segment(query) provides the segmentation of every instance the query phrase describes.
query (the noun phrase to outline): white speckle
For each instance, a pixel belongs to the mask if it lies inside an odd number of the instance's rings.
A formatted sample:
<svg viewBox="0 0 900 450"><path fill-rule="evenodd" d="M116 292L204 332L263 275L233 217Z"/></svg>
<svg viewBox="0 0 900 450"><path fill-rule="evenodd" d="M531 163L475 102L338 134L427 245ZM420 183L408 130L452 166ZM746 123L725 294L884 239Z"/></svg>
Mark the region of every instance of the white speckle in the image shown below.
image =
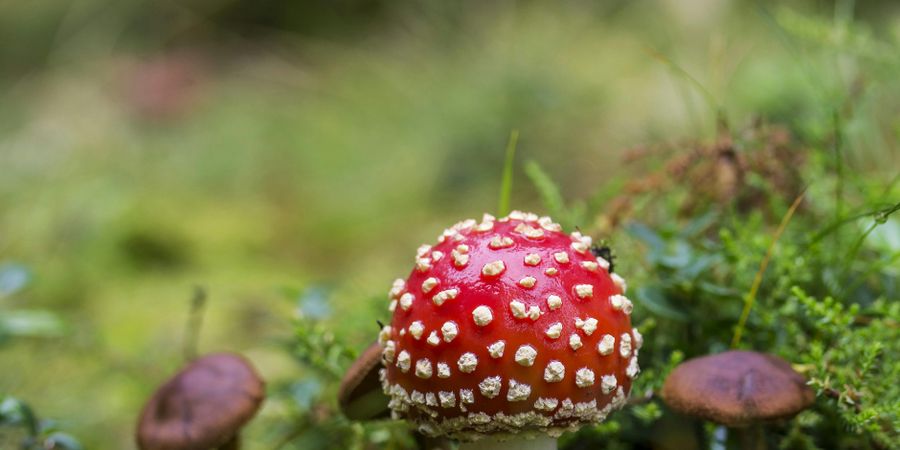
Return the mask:
<svg viewBox="0 0 900 450"><path fill-rule="evenodd" d="M431 406L438 406L436 397L434 393L429 392L425 394L426 405Z"/></svg>
<svg viewBox="0 0 900 450"><path fill-rule="evenodd" d="M636 356L633 356L630 360L628 365L626 369L626 374L629 378L634 379L640 371Z"/></svg>
<svg viewBox="0 0 900 450"><path fill-rule="evenodd" d="M524 264L530 266L537 266L541 261L541 257L539 254L535 253L529 253L531 254L527 254L524 258Z"/></svg>
<svg viewBox="0 0 900 450"><path fill-rule="evenodd" d="M565 372L565 366L560 361L554 360L549 362L545 369L544 374L544 380L549 383L560 382L564 378Z"/></svg>
<svg viewBox="0 0 900 450"><path fill-rule="evenodd" d="M559 296L555 295L549 295L547 299L547 304L550 310L555 310L562 306L562 300Z"/></svg>
<svg viewBox="0 0 900 450"><path fill-rule="evenodd" d="M486 232L492 230L494 226L494 221L492 220L490 221L484 221L475 227L475 231L480 232Z"/></svg>
<svg viewBox="0 0 900 450"><path fill-rule="evenodd" d="M485 378L478 386L480 391L482 395L488 398L494 398L499 394L501 387L501 377L496 376Z"/></svg>
<svg viewBox="0 0 900 450"><path fill-rule="evenodd" d="M536 320L541 316L541 312L539 307L535 306L530 306L528 310L528 317L532 320Z"/></svg>
<svg viewBox="0 0 900 450"><path fill-rule="evenodd" d="M615 273L613 273L610 275L615 285L621 290L622 294L625 294L627 290L627 285L626 280L619 275Z"/></svg>
<svg viewBox="0 0 900 450"><path fill-rule="evenodd" d="M416 368L415 372L416 376L420 378L427 379L432 376L432 363L427 358L423 358L416 362Z"/></svg>
<svg viewBox="0 0 900 450"><path fill-rule="evenodd" d="M618 310L622 310L625 304L628 300L625 296L616 294L609 297L610 303L613 309Z"/></svg>
<svg viewBox="0 0 900 450"><path fill-rule="evenodd" d="M567 253L565 252L558 252L553 254L553 256L557 263L564 264L569 263L569 257Z"/></svg>
<svg viewBox="0 0 900 450"><path fill-rule="evenodd" d="M493 319L492 312L490 308L484 305L480 305L474 309L472 313L473 319L476 325L481 326L485 326L489 324Z"/></svg>
<svg viewBox="0 0 900 450"><path fill-rule="evenodd" d="M379 343L383 344L390 339L392 332L392 328L390 325L386 325L380 330L378 339Z"/></svg>
<svg viewBox="0 0 900 450"><path fill-rule="evenodd" d="M519 280L518 284L523 287L526 288L531 288L535 286L536 281L535 277L527 276Z"/></svg>
<svg viewBox="0 0 900 450"><path fill-rule="evenodd" d="M448 300L456 298L459 294L459 290L455 288L439 291L435 296L432 297L432 300L435 305L440 306Z"/></svg>
<svg viewBox="0 0 900 450"><path fill-rule="evenodd" d="M460 371L464 373L471 373L476 369L478 362L477 356L474 353L468 352L460 356L457 363Z"/></svg>
<svg viewBox="0 0 900 450"><path fill-rule="evenodd" d="M539 218L538 218L537 214L532 213L528 212L530 213L525 213L525 218L524 220L528 222L534 222L538 221Z"/></svg>
<svg viewBox="0 0 900 450"><path fill-rule="evenodd" d="M576 324L577 327L582 329L584 333L588 336L592 335L593 332L597 329L598 323L597 319L590 317L582 321L580 325ZM580 319L576 319L576 322L581 320Z"/></svg>
<svg viewBox="0 0 900 450"><path fill-rule="evenodd" d="M419 272L424 272L428 271L431 267L431 260L427 258L417 258L416 261L416 267Z"/></svg>
<svg viewBox="0 0 900 450"><path fill-rule="evenodd" d="M406 350L402 350L397 356L397 360L396 364L399 369L404 373L408 372L411 366L411 358L409 354Z"/></svg>
<svg viewBox="0 0 900 450"><path fill-rule="evenodd" d="M422 284L421 289L424 294L429 292L441 282L435 277L428 277Z"/></svg>
<svg viewBox="0 0 900 450"><path fill-rule="evenodd" d="M460 389L460 395L459 393L461 403L472 404L475 402L473 390L467 389Z"/></svg>
<svg viewBox="0 0 900 450"><path fill-rule="evenodd" d="M505 346L505 341L500 340L493 343L488 346L488 351L491 357L495 359L502 357L504 352Z"/></svg>
<svg viewBox="0 0 900 450"><path fill-rule="evenodd" d="M532 226L527 226L522 230L522 234L531 239L539 239L544 237L544 230L540 228L530 227Z"/></svg>
<svg viewBox="0 0 900 450"><path fill-rule="evenodd" d="M626 315L630 315L633 311L633 304L630 300L626 298L624 302L622 310Z"/></svg>
<svg viewBox="0 0 900 450"><path fill-rule="evenodd" d="M494 216L488 213L483 213L482 222L494 221L497 220Z"/></svg>
<svg viewBox="0 0 900 450"><path fill-rule="evenodd" d="M415 321L409 325L409 331L412 336L415 340L419 340L424 332L424 324L420 321Z"/></svg>
<svg viewBox="0 0 900 450"><path fill-rule="evenodd" d="M393 283L392 287L389 293L389 298L394 298L402 293L406 285L405 280L401 279L402 278L397 278Z"/></svg>
<svg viewBox="0 0 900 450"><path fill-rule="evenodd" d="M607 260L602 257L597 257L596 259L599 266L606 270L608 270L610 266L610 264Z"/></svg>
<svg viewBox="0 0 900 450"><path fill-rule="evenodd" d="M575 415L583 419L587 419L595 413L597 404L596 399L589 402L580 402L575 404Z"/></svg>
<svg viewBox="0 0 900 450"><path fill-rule="evenodd" d="M397 302L398 304L397 300L391 300L391 303L390 301L388 309L390 312L394 312L396 310Z"/></svg>
<svg viewBox="0 0 900 450"><path fill-rule="evenodd" d="M457 250L454 250L450 253L453 260L454 266L459 267L464 267L468 263L469 259L469 254L462 253Z"/></svg>
<svg viewBox="0 0 900 450"><path fill-rule="evenodd" d="M561 402L561 406L559 410L556 415L561 418L566 418L571 416L574 410L574 406L572 401L568 397Z"/></svg>
<svg viewBox="0 0 900 450"><path fill-rule="evenodd" d="M577 284L575 288L576 295L580 298L584 299L585 298L589 298L593 296L593 286L589 284Z"/></svg>
<svg viewBox="0 0 900 450"><path fill-rule="evenodd" d="M444 341L449 343L457 336L459 331L456 323L452 321L447 321L442 325L441 330L443 337Z"/></svg>
<svg viewBox="0 0 900 450"><path fill-rule="evenodd" d="M406 332L406 330L405 328L401 328L399 332L400 337L405 336Z"/></svg>
<svg viewBox="0 0 900 450"><path fill-rule="evenodd" d="M541 227L549 231L560 232L562 229L559 224L553 222L551 218L547 216L543 216L538 219L538 222Z"/></svg>
<svg viewBox="0 0 900 450"><path fill-rule="evenodd" d="M440 343L440 339L438 336L436 331L432 331L429 335L429 336L426 340L426 341L429 345L436 346Z"/></svg>
<svg viewBox="0 0 900 450"><path fill-rule="evenodd" d="M643 337L641 333L635 328L632 328L632 333L634 337L634 345L635 349L639 349L642 347L643 343Z"/></svg>
<svg viewBox="0 0 900 450"><path fill-rule="evenodd" d="M577 370L576 373L576 385L579 387L586 387L594 385L595 377L594 372L586 367L582 368Z"/></svg>
<svg viewBox="0 0 900 450"><path fill-rule="evenodd" d="M571 244L571 248L575 251L580 254L584 254L588 251L589 245L579 241L580 242L574 242Z"/></svg>
<svg viewBox="0 0 900 450"><path fill-rule="evenodd" d="M614 349L615 343L615 337L609 334L605 334L598 343L597 348L598 352L602 355L608 355L612 353Z"/></svg>
<svg viewBox="0 0 900 450"><path fill-rule="evenodd" d="M525 213L522 212L517 210L514 210L509 213L507 217L510 219L517 220L525 220Z"/></svg>
<svg viewBox="0 0 900 450"><path fill-rule="evenodd" d="M455 224L453 228L458 231L462 232L466 232L470 230L475 226L477 222L473 219L470 218Z"/></svg>
<svg viewBox="0 0 900 450"><path fill-rule="evenodd" d="M560 337L562 329L562 323L556 322L548 327L545 333L547 337L552 339L556 339Z"/></svg>
<svg viewBox="0 0 900 450"><path fill-rule="evenodd" d="M554 276L558 274L558 269L551 267L546 269L545 269L544 273L549 276Z"/></svg>
<svg viewBox="0 0 900 450"><path fill-rule="evenodd" d="M413 390L410 396L411 401L415 404L422 405L426 404L425 403L425 396L423 393L416 390Z"/></svg>
<svg viewBox="0 0 900 450"><path fill-rule="evenodd" d="M436 262L442 259L444 255L443 252L437 251L435 251L431 253L432 260Z"/></svg>
<svg viewBox="0 0 900 450"><path fill-rule="evenodd" d="M437 376L440 378L449 378L451 375L450 366L447 364L442 362L438 362L440 363L437 363Z"/></svg>
<svg viewBox="0 0 900 450"><path fill-rule="evenodd" d="M515 361L519 364L527 367L532 366L537 355L537 351L531 346L526 344L519 347L516 352L515 357Z"/></svg>
<svg viewBox="0 0 900 450"><path fill-rule="evenodd" d="M498 260L485 264L482 269L482 274L486 276L495 276L501 274L505 269L505 265L502 260Z"/></svg>
<svg viewBox="0 0 900 450"><path fill-rule="evenodd" d="M424 257L430 252L432 248L430 245L424 244L420 246L419 246L416 253L418 258L420 258Z"/></svg>
<svg viewBox="0 0 900 450"><path fill-rule="evenodd" d="M569 339L569 343L570 347L574 350L576 350L582 347L582 344L581 337L574 333L570 335Z"/></svg>
<svg viewBox="0 0 900 450"><path fill-rule="evenodd" d="M440 402L440 406L444 408L450 408L454 407L456 402L456 398L454 392L448 391L439 391L438 395Z"/></svg>
<svg viewBox="0 0 900 450"><path fill-rule="evenodd" d="M382 354L384 358L387 362L392 363L395 357L396 345L393 340L389 340L384 344Z"/></svg>
<svg viewBox="0 0 900 450"><path fill-rule="evenodd" d="M510 379L508 391L507 396L507 400L511 402L522 401L526 400L530 396L531 390L531 386L526 384L517 382L516 380Z"/></svg>
<svg viewBox="0 0 900 450"><path fill-rule="evenodd" d="M406 312L411 307L414 300L414 296L410 293L405 293L400 297L400 301L399 303L401 308Z"/></svg>
<svg viewBox="0 0 900 450"><path fill-rule="evenodd" d="M580 231L575 231L570 234L571 238L576 241L578 241L589 247L592 245L592 238L588 236L584 236Z"/></svg>
<svg viewBox="0 0 900 450"><path fill-rule="evenodd" d="M598 264L597 262L589 261L582 261L581 264L582 267L589 271L596 271L598 268Z"/></svg>
<svg viewBox="0 0 900 450"><path fill-rule="evenodd" d="M547 398L541 397L534 403L534 408L538 410L551 411L557 407L559 402L557 398Z"/></svg>
<svg viewBox="0 0 900 450"><path fill-rule="evenodd" d="M613 375L603 375L601 378L601 386L603 394L608 394L612 392L617 386L617 378Z"/></svg>
<svg viewBox="0 0 900 450"><path fill-rule="evenodd" d="M630 334L625 333L620 336L620 354L623 358L627 358L631 355L632 347L632 339Z"/></svg>
<svg viewBox="0 0 900 450"><path fill-rule="evenodd" d="M488 245L489 248L494 249L498 249L507 248L513 246L514 242L511 238L507 236L495 235L491 240Z"/></svg>
<svg viewBox="0 0 900 450"><path fill-rule="evenodd" d="M525 304L518 300L512 300L509 304L512 315L516 318L522 319L526 317L526 309Z"/></svg>
<svg viewBox="0 0 900 450"><path fill-rule="evenodd" d="M469 246L465 244L460 244L454 249L461 254L468 254L470 250Z"/></svg>

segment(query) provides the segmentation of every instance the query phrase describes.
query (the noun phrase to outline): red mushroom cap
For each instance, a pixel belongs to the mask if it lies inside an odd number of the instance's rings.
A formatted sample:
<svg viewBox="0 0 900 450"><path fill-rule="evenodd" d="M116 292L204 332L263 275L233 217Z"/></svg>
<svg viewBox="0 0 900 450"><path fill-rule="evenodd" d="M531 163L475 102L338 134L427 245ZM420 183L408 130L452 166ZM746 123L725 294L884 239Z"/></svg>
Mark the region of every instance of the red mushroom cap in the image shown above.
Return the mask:
<svg viewBox="0 0 900 450"><path fill-rule="evenodd" d="M639 370L636 357L643 338L630 324L631 302L624 296L625 282L620 276L608 272L609 263L591 253L591 239L578 232L567 235L549 218L515 211L500 220L486 214L481 224L473 220L462 221L440 235L437 245L419 247L416 264L407 280L397 279L390 293L393 321L379 335L383 350L382 382L395 417L405 417L417 423L423 433L472 440L486 434L558 433L605 419L609 412L622 406Z"/></svg>

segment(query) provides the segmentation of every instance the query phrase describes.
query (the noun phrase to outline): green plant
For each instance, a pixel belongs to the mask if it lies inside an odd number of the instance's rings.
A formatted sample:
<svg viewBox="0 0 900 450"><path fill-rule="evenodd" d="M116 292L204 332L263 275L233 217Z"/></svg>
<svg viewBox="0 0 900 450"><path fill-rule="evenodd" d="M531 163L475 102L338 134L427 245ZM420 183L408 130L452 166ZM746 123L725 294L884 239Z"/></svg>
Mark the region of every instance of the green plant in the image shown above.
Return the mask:
<svg viewBox="0 0 900 450"><path fill-rule="evenodd" d="M5 445L16 446L22 450L82 450L81 444L72 436L59 430L58 424L54 421L46 419L40 419L28 404L16 398L5 395L0 395L0 448L10 448Z"/></svg>

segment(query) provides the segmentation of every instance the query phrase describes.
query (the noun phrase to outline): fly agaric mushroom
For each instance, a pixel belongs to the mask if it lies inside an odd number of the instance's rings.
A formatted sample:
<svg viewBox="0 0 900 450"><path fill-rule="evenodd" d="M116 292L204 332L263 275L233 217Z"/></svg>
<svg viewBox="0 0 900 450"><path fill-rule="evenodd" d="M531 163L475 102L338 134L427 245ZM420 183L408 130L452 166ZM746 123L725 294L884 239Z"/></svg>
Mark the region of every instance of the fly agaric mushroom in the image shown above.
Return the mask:
<svg viewBox="0 0 900 450"><path fill-rule="evenodd" d="M776 356L748 351L729 351L723 353L691 359L677 366L666 379L661 394L666 404L675 411L690 416L704 419L736 429L743 447L748 449L763 448L761 423L792 417L812 404L815 396L803 376L792 369L789 363Z"/></svg>
<svg viewBox="0 0 900 450"><path fill-rule="evenodd" d="M497 439L541 438L526 444L529 448L555 448L555 436L584 424L603 421L610 412L624 405L634 377L638 374L637 353L643 338L630 324L631 302L625 296L625 280L608 271L609 262L591 253L591 239L578 232L567 235L549 218L515 211L500 220L486 214L481 222L465 220L444 231L435 245L420 246L410 277L396 280L389 294L393 319L380 333L385 368L381 370L382 388L391 398L389 405L395 417L406 417L427 435L442 435L468 442L486 437L496 438L469 445L490 449Z"/></svg>
<svg viewBox="0 0 900 450"><path fill-rule="evenodd" d="M239 449L239 429L255 415L264 398L264 383L247 360L236 354L223 353L208 355L195 360L159 388L150 399L142 411L137 432L137 445L142 450L156 450Z"/></svg>

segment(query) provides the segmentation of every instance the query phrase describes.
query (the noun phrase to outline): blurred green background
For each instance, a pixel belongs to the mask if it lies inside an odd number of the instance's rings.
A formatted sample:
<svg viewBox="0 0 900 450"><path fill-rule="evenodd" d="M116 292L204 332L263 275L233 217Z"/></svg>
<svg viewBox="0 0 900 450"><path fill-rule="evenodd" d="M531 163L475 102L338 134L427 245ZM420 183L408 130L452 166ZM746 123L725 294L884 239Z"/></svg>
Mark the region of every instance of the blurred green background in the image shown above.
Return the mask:
<svg viewBox="0 0 900 450"><path fill-rule="evenodd" d="M495 211L505 144L511 129L521 130L517 160L536 160L559 184L566 199L587 199L642 175L622 168L622 152L650 145L715 138L723 120L735 128L761 120L783 124L802 136L819 136L831 129L832 112L855 83L864 84L844 132L846 169L885 183L900 170L900 5L896 2L756 2L693 0L586 2L430 2L358 0L296 2L220 0L173 1L105 0L0 2L0 264L17 288L0 295L0 315L19 310L54 312L37 337L14 337L0 344L0 392L16 395L78 437L87 448L131 448L136 414L153 388L180 365L192 287L202 285L209 295L199 351L243 351L272 383L303 377L283 347L292 332L296 294L313 285L329 289L328 327L358 349L375 337L374 317L385 317L381 299L393 279L410 270L413 250L456 220ZM516 209L542 209L536 191L517 167L512 201ZM273 439L259 420L251 425L247 448L271 448ZM622 272L629 271L628 250L620 250ZM262 417L277 417L277 403L264 408Z"/></svg>

